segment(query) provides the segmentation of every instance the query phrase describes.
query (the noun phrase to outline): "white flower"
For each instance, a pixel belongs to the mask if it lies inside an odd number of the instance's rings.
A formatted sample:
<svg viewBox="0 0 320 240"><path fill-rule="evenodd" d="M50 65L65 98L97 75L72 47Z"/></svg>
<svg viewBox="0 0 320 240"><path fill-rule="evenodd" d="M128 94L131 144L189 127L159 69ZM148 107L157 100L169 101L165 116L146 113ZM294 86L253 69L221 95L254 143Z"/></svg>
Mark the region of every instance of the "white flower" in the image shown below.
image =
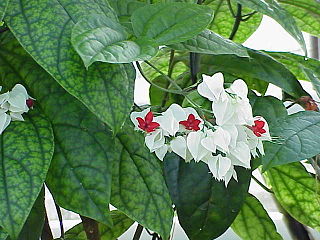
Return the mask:
<svg viewBox="0 0 320 240"><path fill-rule="evenodd" d="M166 145L164 145L159 148L155 149L155 153L158 158L162 161L163 161L163 159L165 156L168 150L168 145L164 144Z"/></svg>
<svg viewBox="0 0 320 240"><path fill-rule="evenodd" d="M158 129L150 133L148 133L145 137L145 143L148 148L149 148L150 152L154 152L157 149L161 147L165 144L165 139L164 134L162 130L163 129Z"/></svg>
<svg viewBox="0 0 320 240"><path fill-rule="evenodd" d="M213 153L217 152L216 151L216 148L221 151L226 153L229 152L229 146L231 141L231 137L228 131L225 130L221 127L217 127L215 131L211 130L211 129L206 131L207 136L203 138L201 142L202 146Z"/></svg>
<svg viewBox="0 0 320 240"><path fill-rule="evenodd" d="M0 116L0 133L1 135L3 131L7 128L11 121L11 117L7 114L5 113L1 113Z"/></svg>
<svg viewBox="0 0 320 240"><path fill-rule="evenodd" d="M203 82L199 84L197 89L200 95L201 95L206 98L207 98L211 101L216 101L220 100L221 101L225 101L227 96L225 92L223 84L224 84L224 78L222 73L217 73L212 76L211 77L203 74L203 76L202 74Z"/></svg>
<svg viewBox="0 0 320 240"><path fill-rule="evenodd" d="M9 97L8 97L7 101L9 104L9 111L12 112L20 114L24 113L29 111L26 101L30 98L25 88L20 84L16 84L13 88L9 93ZM22 115L21 117L17 117L17 120L22 118L23 120Z"/></svg>
<svg viewBox="0 0 320 240"><path fill-rule="evenodd" d="M198 162L203 159L206 155L211 154L211 152L204 147L203 146L201 143L201 142L205 137L205 133L204 133L201 131L197 131L195 132L190 132L187 137L187 146L193 158L196 162Z"/></svg>
<svg viewBox="0 0 320 240"><path fill-rule="evenodd" d="M230 148L230 152L227 156L232 160L232 165L234 165L241 166L246 168L250 168L251 154L250 149L247 143L245 142L237 142L237 144L235 148Z"/></svg>

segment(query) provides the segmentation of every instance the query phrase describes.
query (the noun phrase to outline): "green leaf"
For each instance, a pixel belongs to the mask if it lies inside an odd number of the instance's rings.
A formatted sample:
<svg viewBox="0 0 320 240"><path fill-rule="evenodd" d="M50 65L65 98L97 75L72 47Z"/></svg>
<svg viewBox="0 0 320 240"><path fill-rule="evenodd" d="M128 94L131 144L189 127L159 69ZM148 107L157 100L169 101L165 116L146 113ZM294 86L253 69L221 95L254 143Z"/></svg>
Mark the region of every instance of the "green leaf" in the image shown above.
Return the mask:
<svg viewBox="0 0 320 240"><path fill-rule="evenodd" d="M99 15L95 14L95 15L86 16L77 23L72 30L71 41L75 49L81 57L84 63L87 68L93 63L97 61L111 63L128 63L138 61L148 60L157 53L157 49L153 46L152 42L144 39L140 40L132 41L127 40L128 35L122 25L109 18L104 15Z"/></svg>
<svg viewBox="0 0 320 240"><path fill-rule="evenodd" d="M242 207L238 215L232 225L232 229L244 240L254 240L258 239L269 240L282 240L281 235L277 232L276 227L273 222L271 218L269 217L267 211L263 207L259 200L252 195L248 194Z"/></svg>
<svg viewBox="0 0 320 240"><path fill-rule="evenodd" d="M303 224L320 231L320 210L318 201L320 197L319 192L319 182L305 170L301 163L292 163L282 166L274 167L267 171L267 175L273 190L276 198L283 208L293 217Z"/></svg>
<svg viewBox="0 0 320 240"><path fill-rule="evenodd" d="M230 40L224 38L213 32L209 30L205 30L195 37L191 39L184 42L168 46L176 50L180 50L199 53L214 54L232 54L236 55L240 57L249 57L246 49L241 45L235 43Z"/></svg>
<svg viewBox="0 0 320 240"><path fill-rule="evenodd" d="M287 116L287 111L282 101L274 97L270 96L265 96L267 97L257 97L255 100L254 104L252 105L253 113L254 116L261 116L265 118L269 124L282 118L288 117Z"/></svg>
<svg viewBox="0 0 320 240"><path fill-rule="evenodd" d="M251 171L240 167L236 169L238 176L238 182L231 180L226 188L223 182L216 181L209 172L207 165L203 162L195 163L196 162L186 163L174 154L167 154L165 158L164 169L166 179L172 199L177 209L180 224L187 234L190 240L210 240L219 236L228 229L237 215L246 197L250 181Z"/></svg>
<svg viewBox="0 0 320 240"><path fill-rule="evenodd" d="M135 222L129 218L124 214L117 210L114 210L110 212L110 213L113 223L113 227L111 228L107 226L100 223L99 224L98 226L100 234L101 240L115 240L119 237L126 231L128 230L130 226ZM86 234L83 228L83 224L79 224L74 227L66 232L64 240L87 240Z"/></svg>
<svg viewBox="0 0 320 240"><path fill-rule="evenodd" d="M289 94L297 98L308 95L297 80L295 76L287 69L281 64L269 56L261 52L249 49L248 50L250 58L244 58L238 57L234 55L206 55L202 56L201 61L201 66L200 72L209 75L219 71L230 74L236 77L244 79L246 81L253 82L262 81L274 84L282 89Z"/></svg>
<svg viewBox="0 0 320 240"><path fill-rule="evenodd" d="M302 33L298 27L293 17L287 12L283 9L281 7L275 0L266 1L262 0L236 0L238 3L264 14L272 18L276 21L295 39L300 45L305 53L307 52L306 47L305 41L303 37Z"/></svg>
<svg viewBox="0 0 320 240"><path fill-rule="evenodd" d="M9 0L2 0L0 3L0 22L2 21L4 16L9 3Z"/></svg>
<svg viewBox="0 0 320 240"><path fill-rule="evenodd" d="M316 36L320 37L320 24L319 26L320 18L320 4L318 1L314 0L300 0L296 1L290 0L279 0L277 1L281 3L281 6L287 10L294 17L296 21L298 26L304 31Z"/></svg>
<svg viewBox="0 0 320 240"><path fill-rule="evenodd" d="M227 0L212 0L210 1L206 0L204 3L214 10L214 17L208 28L214 32L228 39L232 31L235 19L229 9ZM263 15L260 13L255 13L251 18L241 23L235 36L233 41L241 43L245 42L258 28L262 20ZM253 12L250 8L242 7L242 13L243 15L252 13ZM234 12L236 9L237 5L235 1L231 1L231 4Z"/></svg>
<svg viewBox="0 0 320 240"><path fill-rule="evenodd" d="M0 69L1 79L6 80L1 85L14 85L17 81L21 82L29 88L30 95L36 98L36 107L41 107L49 119L53 127L55 146L54 156L51 165L46 182L58 204L64 208L107 224L111 222L108 211L108 205L110 200L111 184L111 159L117 159L117 152L112 152L114 141L108 128L92 114L78 101L64 90L38 65L31 58L13 38L5 44L1 43L0 56Z"/></svg>
<svg viewBox="0 0 320 240"><path fill-rule="evenodd" d="M159 160L152 154L148 150L144 145L144 138L142 134L134 131L131 125L127 125L123 132L118 135L117 147L116 151L120 153L120 160L114 162L113 173L111 204L124 213L132 219L138 222L147 228L159 233L164 239L168 239L171 228L173 215L172 204L162 173L161 166Z"/></svg>
<svg viewBox="0 0 320 240"><path fill-rule="evenodd" d="M1 229L1 226L0 229L0 240L7 240L8 236L8 234Z"/></svg>
<svg viewBox="0 0 320 240"><path fill-rule="evenodd" d="M152 39L159 45L165 45L177 43L190 39L198 34L205 29L212 19L213 15L212 11L209 7L186 3L162 3L158 4L150 4L135 10L131 17L134 32L137 37Z"/></svg>
<svg viewBox="0 0 320 240"><path fill-rule="evenodd" d="M104 14L108 17L115 19L114 13L105 0L80 0L71 2L66 0L44 0L40 2L25 0L11 0L7 13L6 22L15 36L23 46L39 64L57 80L62 87L86 105L86 107L112 128L115 133L119 131L130 111L133 101L133 91L135 75L133 65L128 65L97 63L87 71L81 59L73 48L70 41L71 31L74 25L84 16L92 14ZM39 14L44 17L39 18Z"/></svg>
<svg viewBox="0 0 320 240"><path fill-rule="evenodd" d="M0 137L1 150L0 169L0 224L4 229L13 239L17 238L30 212L35 201L38 196L46 177L50 164L53 153L53 138L52 129L50 123L37 107L34 109L30 110L29 113L24 115L25 122L11 122L9 126ZM7 86L2 83L1 86Z"/></svg>
<svg viewBox="0 0 320 240"><path fill-rule="evenodd" d="M320 138L318 137L320 134L320 113L308 111L300 112L288 116L270 124L271 137L279 138L276 142L268 142L264 143L266 155L262 157L263 169L267 170L272 167L293 162L297 162L314 156L320 153L319 144L320 146Z"/></svg>

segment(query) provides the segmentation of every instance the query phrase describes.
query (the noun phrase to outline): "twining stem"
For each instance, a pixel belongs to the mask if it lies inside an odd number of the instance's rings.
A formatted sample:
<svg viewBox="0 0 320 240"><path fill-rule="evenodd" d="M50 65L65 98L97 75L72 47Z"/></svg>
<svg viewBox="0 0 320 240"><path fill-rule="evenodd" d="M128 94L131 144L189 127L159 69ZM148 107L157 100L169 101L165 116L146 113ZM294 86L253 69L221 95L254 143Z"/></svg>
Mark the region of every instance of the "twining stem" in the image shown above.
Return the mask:
<svg viewBox="0 0 320 240"><path fill-rule="evenodd" d="M170 53L169 63L168 68L168 77L170 77L171 79L173 71L174 67L174 60L175 50L171 50ZM165 92L163 99L162 98L161 108L164 107L167 101L169 96L168 92ZM166 86L167 90L170 87L170 83L168 82Z"/></svg>
<svg viewBox="0 0 320 240"><path fill-rule="evenodd" d="M65 233L64 235L64 231L63 220L61 210L59 206L55 203L55 206L57 213L59 221L60 227L61 238L64 239Z"/></svg>
<svg viewBox="0 0 320 240"><path fill-rule="evenodd" d="M230 40L233 40L239 28L240 24L242 20L242 6L241 4L237 4L237 12L235 16L235 20L232 31L229 37Z"/></svg>
<svg viewBox="0 0 320 240"><path fill-rule="evenodd" d="M273 194L274 192L267 187L255 177L253 175L251 176L253 180L254 178L254 181L258 184L265 190L268 192Z"/></svg>
<svg viewBox="0 0 320 240"><path fill-rule="evenodd" d="M94 220L84 216L80 216L80 217L82 221L83 227L86 234L88 240L101 240L98 224L98 222Z"/></svg>
<svg viewBox="0 0 320 240"><path fill-rule="evenodd" d="M135 233L133 237L133 240L139 240L142 234L143 228L143 226L139 224L138 225L136 229Z"/></svg>
<svg viewBox="0 0 320 240"><path fill-rule="evenodd" d="M2 33L8 31L10 29L7 27L2 28L0 29L0 33Z"/></svg>

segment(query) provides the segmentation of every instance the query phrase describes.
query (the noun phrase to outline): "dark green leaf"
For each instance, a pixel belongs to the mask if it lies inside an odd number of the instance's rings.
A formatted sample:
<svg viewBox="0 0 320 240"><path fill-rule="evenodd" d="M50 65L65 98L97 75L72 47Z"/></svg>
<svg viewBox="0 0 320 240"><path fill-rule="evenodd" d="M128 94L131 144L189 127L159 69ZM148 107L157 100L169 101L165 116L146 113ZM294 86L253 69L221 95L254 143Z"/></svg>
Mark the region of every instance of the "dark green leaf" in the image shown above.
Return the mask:
<svg viewBox="0 0 320 240"><path fill-rule="evenodd" d="M286 9L295 19L298 25L302 30L311 34L319 37L320 35L320 24L319 26L320 18L320 3L316 0L278 0L278 2L280 2L282 7Z"/></svg>
<svg viewBox="0 0 320 240"><path fill-rule="evenodd" d="M141 40L132 41L128 40L128 35L123 26L110 18L109 18L104 15L99 15L95 14L95 15L86 16L77 23L72 30L71 41L75 49L81 57L84 63L87 68L93 63L97 61L101 62L116 63L128 63L136 61L148 60L157 53L157 49L151 41L141 39Z"/></svg>
<svg viewBox="0 0 320 240"><path fill-rule="evenodd" d="M113 227L109 227L100 223L99 224L99 229L101 240L115 240L123 234L134 222L134 221L129 218L124 214L119 211L115 210L110 212L113 222ZM83 228L83 224L79 224L67 231L64 239L67 240L87 240L86 234Z"/></svg>
<svg viewBox="0 0 320 240"><path fill-rule="evenodd" d="M208 27L211 30L217 33L226 38L230 38L229 37L232 31L235 19L229 9L227 0L213 0L209 1L207 0L203 2L214 10L214 18ZM259 26L262 20L262 13L255 13L251 18L246 21L241 23L235 36L233 41L241 43L245 42L256 30ZM242 13L243 15L247 14L251 14L253 12L250 8L242 7ZM234 12L236 12L237 5L235 1L230 1Z"/></svg>
<svg viewBox="0 0 320 240"><path fill-rule="evenodd" d="M304 90L294 75L281 64L262 52L247 49L250 57L251 58L244 58L238 57L234 55L206 55L202 56L201 61L202 65L200 71L205 74L210 75L216 72L220 71L231 74L236 77L244 79L245 81L254 82L264 81L265 82L274 84L282 89L289 94L297 98L308 95Z"/></svg>
<svg viewBox="0 0 320 240"><path fill-rule="evenodd" d="M228 229L237 215L246 197L250 181L251 171L240 167L236 169L238 176L238 182L231 180L226 188L223 182L215 181L210 173L206 164L202 162L196 163L194 162L186 163L174 154L167 154L165 159L164 166L165 175L168 187L173 201L176 206L180 224L183 228L191 240L210 240L219 236Z"/></svg>
<svg viewBox="0 0 320 240"><path fill-rule="evenodd" d="M282 238L277 231L275 226L272 220L268 215L267 211L263 207L259 200L252 195L249 194L246 198L244 203L238 215L232 225L232 229L244 240L255 240L259 239L268 240L282 240Z"/></svg>
<svg viewBox="0 0 320 240"><path fill-rule="evenodd" d="M137 37L143 37L152 39L159 45L164 45L178 43L190 39L198 34L205 29L212 19L213 15L212 11L209 7L186 3L162 3L147 5L136 10L132 15L132 23L134 32Z"/></svg>
<svg viewBox="0 0 320 240"><path fill-rule="evenodd" d="M174 99L172 96L172 94L165 92L158 88L152 85L150 87L149 93L150 101L151 105L156 106L162 106L163 103L165 103L164 107L165 106L170 106L173 102L174 104ZM153 82L153 83L164 88L168 88L169 86L168 80L163 76L159 76L151 81Z"/></svg>
<svg viewBox="0 0 320 240"><path fill-rule="evenodd" d="M275 166L293 162L297 162L314 156L320 153L319 144L320 146L320 113L308 111L300 112L288 116L270 124L271 137L277 138L277 141L264 143L266 155L262 159L264 171Z"/></svg>
<svg viewBox="0 0 320 240"><path fill-rule="evenodd" d="M75 0L71 1L63 0L43 0L39 2L26 0L11 0L8 10L8 15L5 20L16 37L23 46L39 64L55 78L63 88L82 102L95 114L112 128L114 132L118 132L130 111L133 101L133 91L135 75L133 65L127 65L98 63L87 71L81 59L73 48L70 41L71 31L74 25L84 16L92 14L104 14L108 17L115 18L114 14L107 2L103 0Z"/></svg>
<svg viewBox="0 0 320 240"><path fill-rule="evenodd" d="M271 96L268 96L264 97L257 97L255 100L254 104L252 105L253 113L254 116L261 116L265 118L269 124L282 118L284 118L288 115L285 107L283 104L283 102L276 98Z"/></svg>
<svg viewBox="0 0 320 240"><path fill-rule="evenodd" d="M1 0L0 3L0 22L2 21L6 11L7 7L9 3L9 0Z"/></svg>
<svg viewBox="0 0 320 240"><path fill-rule="evenodd" d="M173 216L172 205L168 191L162 173L161 166L158 159L154 155L149 153L148 149L144 145L144 138L142 134L134 131L131 125L125 127L124 133L119 133L117 143L115 151L120 153L120 160L114 162L111 204L131 218L149 229L157 232L165 239L169 238Z"/></svg>
<svg viewBox="0 0 320 240"><path fill-rule="evenodd" d="M213 32L209 30L205 30L195 37L191 39L184 42L168 46L174 49L199 53L214 54L232 54L236 55L240 57L249 57L246 48L229 40L224 38Z"/></svg>
<svg viewBox="0 0 320 240"><path fill-rule="evenodd" d="M0 173L0 224L4 229L13 239L17 238L30 212L35 201L38 196L46 177L50 164L53 153L53 138L52 129L50 123L37 107L24 116L25 122L11 122L9 126L0 137L1 148ZM7 86L2 82L1 86Z"/></svg>
<svg viewBox="0 0 320 240"><path fill-rule="evenodd" d="M306 54L306 46L302 33L297 26L295 21L293 17L287 12L283 9L281 7L275 0L266 1L262 0L235 0L239 3L243 5L266 15L267 15L275 20L294 38L300 45Z"/></svg>
<svg viewBox="0 0 320 240"><path fill-rule="evenodd" d="M283 208L293 217L303 224L320 231L320 210L318 201L320 197L319 190L319 182L305 170L301 163L292 163L284 166L278 166L267 171L267 175L273 190L277 199Z"/></svg>

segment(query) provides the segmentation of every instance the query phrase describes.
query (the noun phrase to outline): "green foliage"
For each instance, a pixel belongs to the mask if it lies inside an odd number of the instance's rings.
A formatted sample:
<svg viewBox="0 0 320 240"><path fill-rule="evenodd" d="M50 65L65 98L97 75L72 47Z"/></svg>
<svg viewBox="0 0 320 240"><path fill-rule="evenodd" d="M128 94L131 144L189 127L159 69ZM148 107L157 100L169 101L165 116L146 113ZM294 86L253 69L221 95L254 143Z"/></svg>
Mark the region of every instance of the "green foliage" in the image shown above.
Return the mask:
<svg viewBox="0 0 320 240"><path fill-rule="evenodd" d="M239 3L244 5L245 6L264 14L269 16L278 22L300 45L306 54L306 46L302 33L297 26L295 21L294 18L283 9L281 7L277 2L273 0L269 1L257 0L235 0Z"/></svg>
<svg viewBox="0 0 320 240"><path fill-rule="evenodd" d="M190 39L198 34L205 29L212 19L213 15L212 10L208 7L185 3L164 3L158 4L147 5L136 10L132 16L132 24L135 35L140 38L145 38L154 40L159 46L177 43Z"/></svg>
<svg viewBox="0 0 320 240"><path fill-rule="evenodd" d="M281 205L289 214L300 222L315 229L320 230L320 219L319 198L320 200L319 189L320 183L309 173L305 169L301 163L292 163L287 165L275 167L267 171L267 175L273 190L277 199Z"/></svg>
<svg viewBox="0 0 320 240"><path fill-rule="evenodd" d="M172 45L168 46L174 49L178 50L194 52L198 53L215 54L215 55L222 54L232 54L236 55L240 57L249 57L248 53L244 47L229 40L224 38L213 32L208 30L205 30L195 37L187 41Z"/></svg>
<svg viewBox="0 0 320 240"><path fill-rule="evenodd" d="M0 22L2 21L6 11L7 7L9 3L9 0L2 0L0 3Z"/></svg>
<svg viewBox="0 0 320 240"><path fill-rule="evenodd" d="M264 143L266 155L262 157L263 169L266 170L272 167L293 162L297 162L314 156L320 153L320 149L317 147L320 143L320 139L318 137L320 133L320 113L316 112L304 111L306 112L299 112L280 119L270 124L270 132L272 137L278 138L273 142L268 142Z"/></svg>
<svg viewBox="0 0 320 240"><path fill-rule="evenodd" d="M25 117L25 121L22 125L18 122L12 122L6 130L0 137L1 148L0 183L0 216L1 214L0 224L4 229L13 239L17 238L44 183L51 160L53 152L53 138L52 129L50 123L42 113L37 109L32 109Z"/></svg>
<svg viewBox="0 0 320 240"><path fill-rule="evenodd" d="M166 154L164 165L164 170L166 179L172 199L177 209L180 224L188 235L189 239L194 240L198 239L205 240L210 240L219 236L229 227L236 217L246 197L250 181L251 171L240 167L236 169L238 176L238 182L231 180L227 188L225 187L224 182L220 182L214 179L210 173L207 165L202 162L196 163L194 162L186 163L174 154Z"/></svg>
<svg viewBox="0 0 320 240"><path fill-rule="evenodd" d="M115 133L119 131L130 111L133 101L134 70L132 65L113 65L102 63L96 64L87 71L83 64L81 59L71 45L70 38L72 28L83 16L87 16L91 14L104 14L108 17L116 19L116 17L106 1L102 0L58 1L45 0L40 2L24 0L12 0L9 6L6 21L15 36L23 46L39 64L57 80L61 86L87 106L100 119L109 125ZM36 17L40 14L45 17Z"/></svg>
<svg viewBox="0 0 320 240"><path fill-rule="evenodd" d="M124 214L119 211L115 210L114 210L110 212L110 213L113 223L113 227L111 228L105 225L101 224L99 224L99 230L101 238L101 240L115 240L123 234L134 222L134 221L129 218ZM87 240L86 234L83 228L83 224L79 224L74 227L66 232L64 240Z"/></svg>
<svg viewBox="0 0 320 240"><path fill-rule="evenodd" d="M282 238L277 231L275 226L271 218L269 217L267 212L257 198L250 194L248 194L242 207L238 215L232 225L232 229L244 240L282 240Z"/></svg>

